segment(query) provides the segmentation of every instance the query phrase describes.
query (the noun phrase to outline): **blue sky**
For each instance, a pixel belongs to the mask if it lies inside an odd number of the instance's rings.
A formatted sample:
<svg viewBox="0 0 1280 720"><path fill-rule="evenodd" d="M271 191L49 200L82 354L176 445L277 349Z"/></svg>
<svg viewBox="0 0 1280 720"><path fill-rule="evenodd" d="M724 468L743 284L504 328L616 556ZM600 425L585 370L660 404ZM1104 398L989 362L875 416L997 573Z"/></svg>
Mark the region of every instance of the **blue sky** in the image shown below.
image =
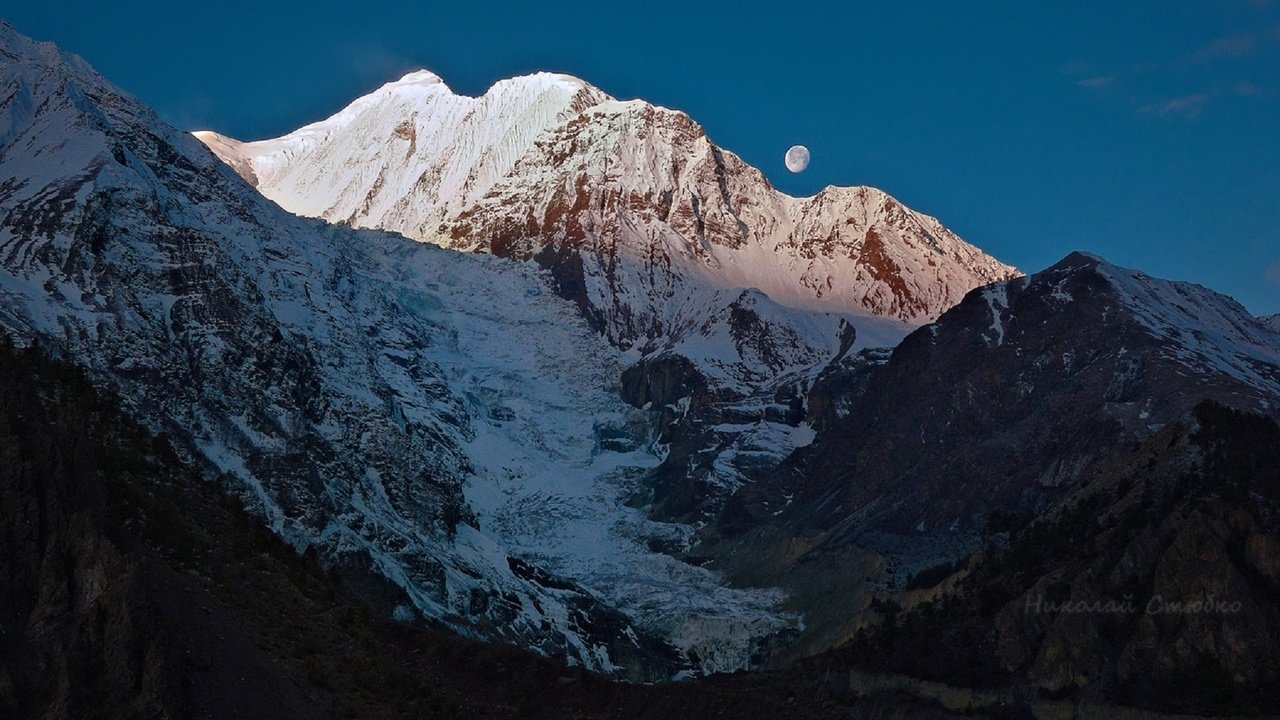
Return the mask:
<svg viewBox="0 0 1280 720"><path fill-rule="evenodd" d="M497 79L543 69L576 74L620 98L638 97L689 112L717 142L763 170L777 186L793 194L810 195L825 185L869 184L883 188L994 254L1027 270L1039 270L1074 249L1089 250L1156 275L1199 282L1234 296L1256 313L1280 313L1280 0L1001 2L697 2L400 2L223 2L194 6L127 1L32 3L0 10L19 30L81 54L115 83L136 94L181 128L210 128L245 139L277 135L332 113L354 97L415 67L434 70L457 91L478 95ZM783 151L798 142L814 152L809 171L791 176L782 166Z"/></svg>

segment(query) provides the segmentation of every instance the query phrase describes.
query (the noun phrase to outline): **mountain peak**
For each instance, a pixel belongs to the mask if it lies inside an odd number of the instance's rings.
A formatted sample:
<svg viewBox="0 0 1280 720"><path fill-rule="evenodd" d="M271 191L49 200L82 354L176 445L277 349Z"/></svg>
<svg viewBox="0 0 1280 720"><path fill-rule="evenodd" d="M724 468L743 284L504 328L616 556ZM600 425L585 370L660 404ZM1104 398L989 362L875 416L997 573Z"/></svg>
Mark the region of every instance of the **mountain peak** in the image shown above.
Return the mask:
<svg viewBox="0 0 1280 720"><path fill-rule="evenodd" d="M1008 294L1021 294L1064 312L1067 305L1087 306L1090 319L1078 318L1079 322L1109 324L1114 335L1135 338L1145 336L1161 348L1162 356L1203 376L1226 375L1266 393L1280 393L1280 380L1274 368L1280 367L1280 341L1270 329L1266 318L1254 318L1242 305L1230 297L1195 283L1156 278L1140 271L1116 265L1095 254L1076 251L1044 271L1029 277L1025 288L1010 288ZM1006 313L998 313L993 322L1003 325ZM1123 330L1118 323L1126 317Z"/></svg>
<svg viewBox="0 0 1280 720"><path fill-rule="evenodd" d="M977 508L1009 510L1027 502L1027 507L1093 476L1093 466L1108 455L1096 445L1144 437L1187 414L1205 398L1244 411L1280 416L1280 338L1231 299L1195 284L1160 279L1109 263L1097 255L1075 252L1041 273L975 289L936 323L912 334L898 346L862 396L851 399L839 431L830 434L811 473L813 491L826 508L841 505L827 497L835 477L843 507L872 507L867 523L890 522L900 531L915 527L944 528L974 517ZM813 506L796 504L799 514Z"/></svg>
<svg viewBox="0 0 1280 720"><path fill-rule="evenodd" d="M490 85L481 95L471 96L454 91L440 75L425 69L419 69L408 73L396 80L386 83L374 91L354 101L356 103L381 93L395 93L439 86L457 98L473 101L504 95L537 95L558 88L568 92L591 91L599 94L602 99L608 96L584 80L569 74L545 71L529 73L499 80Z"/></svg>
<svg viewBox="0 0 1280 720"><path fill-rule="evenodd" d="M683 111L673 109L662 106L640 99L623 100L610 98L588 108L585 112L598 115L636 115L645 114L674 116L683 118L702 132L701 126Z"/></svg>
<svg viewBox="0 0 1280 720"><path fill-rule="evenodd" d="M660 336L675 318L681 285L757 288L785 306L879 316L915 323L931 320L973 288L1019 274L956 236L934 218L912 211L881 190L863 186L827 188L813 198L794 198L774 190L762 172L713 144L702 127L686 113L638 100L617 100L577 78L557 73L537 73L497 82L477 99L448 92L433 73L411 74L353 103L338 115L277 139L233 146L212 135L198 136L267 196L296 214L388 230L455 248L531 258L553 246L572 256L598 245L617 257L591 259L603 263L569 285L596 293L619 293L619 298L595 297L588 302L608 309L610 336L622 343ZM644 286L607 288L596 280L622 281L615 266L662 262L662 278L637 266L630 280Z"/></svg>
<svg viewBox="0 0 1280 720"><path fill-rule="evenodd" d="M875 202L894 199L886 191L872 186L864 185L840 185L830 184L823 187L814 197L823 196L835 198L852 196L866 202Z"/></svg>
<svg viewBox="0 0 1280 720"><path fill-rule="evenodd" d="M1077 250L1069 253L1056 263L1048 268L1047 271L1068 270L1073 270L1083 268L1090 268L1102 265L1109 264L1105 259L1098 255L1090 252Z"/></svg>
<svg viewBox="0 0 1280 720"><path fill-rule="evenodd" d="M505 175L544 130L609 97L577 78L557 73L537 73L497 82L478 98L455 94L436 73L419 69L358 98L334 115L278 138L242 143L204 131L196 136L267 196L294 213L359 226L393 230L418 239L442 220L485 194L495 181Z"/></svg>
<svg viewBox="0 0 1280 720"><path fill-rule="evenodd" d="M569 74L547 71L539 71L497 81L486 91L486 95L508 88L518 88L524 90L540 90L552 85L559 85L575 90L593 90L604 96L604 92L582 79Z"/></svg>
<svg viewBox="0 0 1280 720"><path fill-rule="evenodd" d="M443 83L443 79L438 75L426 69L419 69L406 74L399 79L387 84L386 87L395 86L427 84Z"/></svg>

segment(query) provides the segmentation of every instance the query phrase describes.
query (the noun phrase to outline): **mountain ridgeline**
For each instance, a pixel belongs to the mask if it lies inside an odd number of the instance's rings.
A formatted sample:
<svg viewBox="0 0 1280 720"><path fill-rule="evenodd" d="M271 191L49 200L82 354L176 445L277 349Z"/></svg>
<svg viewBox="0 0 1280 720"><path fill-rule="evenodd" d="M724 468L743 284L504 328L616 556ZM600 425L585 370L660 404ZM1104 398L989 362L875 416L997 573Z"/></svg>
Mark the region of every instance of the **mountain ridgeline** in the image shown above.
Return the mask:
<svg viewBox="0 0 1280 720"><path fill-rule="evenodd" d="M0 23L0 327L6 469L1 486L5 582L0 709L44 718L105 702L103 715L229 716L276 697L283 716L665 716L736 706L744 716L937 717L949 712L1111 715L1117 703L1167 711L1263 713L1280 680L1274 657L1280 614L1274 454L1280 451L1280 327L1208 288L1153 278L1082 252L1025 276L876 188L829 188L808 199L785 196L681 112L612 97L576 78L546 73L499 82L480 98L462 98L425 70L388 84L332 116L277 139L243 142L212 132L182 133L72 56ZM1213 596L1238 610L1192 615L1149 611L1152 597L1187 603ZM1132 598L1136 609L1112 615L1063 611L1061 602ZM658 683L743 670L760 673L653 687L621 687L610 680ZM366 681L340 669L349 653L385 674ZM482 703L465 692L477 681L500 689Z"/></svg>
<svg viewBox="0 0 1280 720"><path fill-rule="evenodd" d="M420 70L358 99L334 116L275 139L244 143L210 132L195 133L222 158L250 178L262 193L296 214L393 231L442 246L535 261L551 270L561 294L577 301L592 323L617 343L654 349L678 340L734 296L710 300L707 293L726 288L757 288L784 306L916 322L933 319L974 287L1013 276L1017 272L959 239L934 219L914 212L875 188L828 188L812 198L792 198L774 190L762 173L714 144L688 115L640 101L617 101L579 79L543 73L499 82L478 99L456 95L436 75ZM894 323L865 321L879 343L896 340Z"/></svg>

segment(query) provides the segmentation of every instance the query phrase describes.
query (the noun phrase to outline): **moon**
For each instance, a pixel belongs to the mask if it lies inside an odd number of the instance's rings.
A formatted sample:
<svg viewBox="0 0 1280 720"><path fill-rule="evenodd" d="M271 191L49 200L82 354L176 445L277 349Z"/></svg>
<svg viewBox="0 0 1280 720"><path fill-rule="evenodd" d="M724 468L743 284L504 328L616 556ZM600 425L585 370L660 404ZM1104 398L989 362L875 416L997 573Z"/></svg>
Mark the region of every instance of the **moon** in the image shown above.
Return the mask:
<svg viewBox="0 0 1280 720"><path fill-rule="evenodd" d="M810 160L810 152L804 145L794 145L786 152L784 160L787 169L794 173L798 173L802 172L808 167Z"/></svg>

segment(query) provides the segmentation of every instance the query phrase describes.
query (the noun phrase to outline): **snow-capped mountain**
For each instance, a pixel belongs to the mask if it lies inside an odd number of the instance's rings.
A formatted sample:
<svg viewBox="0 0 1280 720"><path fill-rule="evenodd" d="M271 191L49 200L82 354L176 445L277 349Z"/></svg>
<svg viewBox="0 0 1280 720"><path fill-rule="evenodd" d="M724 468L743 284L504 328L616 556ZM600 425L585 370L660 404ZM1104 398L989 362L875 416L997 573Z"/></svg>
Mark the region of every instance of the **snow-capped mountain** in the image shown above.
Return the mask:
<svg viewBox="0 0 1280 720"><path fill-rule="evenodd" d="M1265 316L1258 319L1265 325L1278 332L1280 332L1280 314L1273 314L1275 315Z"/></svg>
<svg viewBox="0 0 1280 720"><path fill-rule="evenodd" d="M639 101L619 102L578 79L544 73L500 82L478 99L456 95L434 74L420 70L357 100L332 117L276 139L244 143L207 131L194 133L261 192L292 212L343 223L392 230L436 245L535 263L551 272L558 294L575 302L591 325L628 353L633 386L664 383L699 395L637 392L627 395L638 407L657 407L663 415L663 439L695 455L724 458L696 473L706 481L689 503L709 512L751 476L782 460L809 431L803 413L775 414L763 429L739 422L779 393L795 399L830 362L851 351L895 345L919 323L935 317L973 288L1017 273L958 238L936 220L912 211L878 189L829 187L812 198L794 198L774 190L761 172L716 146L688 115ZM738 428L744 437L724 432L706 434L707 427ZM688 434L711 446L694 451ZM658 374L648 381L635 379L636 370ZM670 385L674 367L682 380Z"/></svg>
<svg viewBox="0 0 1280 720"><path fill-rule="evenodd" d="M419 70L360 98L335 115L277 139L244 143L209 131L195 134L261 192L296 214L365 227L381 228L420 238L485 195L498 179L505 177L542 131L605 99L604 93L572 77L543 73L500 82L480 99L454 94L437 75Z"/></svg>
<svg viewBox="0 0 1280 720"><path fill-rule="evenodd" d="M427 616L469 634L567 657L594 669L640 679L751 666L799 624L776 590L729 588L715 572L679 561L650 548L682 545L693 532L691 525L655 522L626 503L662 456L650 441L659 415L624 403L618 381L631 358L588 327L573 304L553 296L545 273L535 267L300 218L266 200L190 135L167 126L140 102L115 88L78 58L24 37L0 21L0 327L23 343L37 342L86 369L93 381L118 393L138 420L165 434L299 550L309 548L400 617ZM590 92L559 79L542 78L550 93ZM499 141L479 164L510 158ZM273 178L263 165L239 170Z"/></svg>
<svg viewBox="0 0 1280 720"><path fill-rule="evenodd" d="M281 207L302 215L395 231L431 243L537 262L553 271L561 294L577 301L588 318L618 344L651 350L674 343L688 306L705 308L730 290L758 289L780 305L841 314L880 343L894 344L911 327L864 321L868 315L914 323L931 320L977 286L1014 276L1017 272L964 242L932 218L916 213L875 188L828 188L812 198L792 198L773 189L761 172L711 143L703 129L685 114L638 101L618 102L582 81L560 75L540 74L499 82L480 98L456 96L432 73L420 71L388 84L330 118L276 139L244 143L207 131L196 135ZM807 353L833 355L840 334L815 336ZM805 329L791 328L785 334L806 335Z"/></svg>

